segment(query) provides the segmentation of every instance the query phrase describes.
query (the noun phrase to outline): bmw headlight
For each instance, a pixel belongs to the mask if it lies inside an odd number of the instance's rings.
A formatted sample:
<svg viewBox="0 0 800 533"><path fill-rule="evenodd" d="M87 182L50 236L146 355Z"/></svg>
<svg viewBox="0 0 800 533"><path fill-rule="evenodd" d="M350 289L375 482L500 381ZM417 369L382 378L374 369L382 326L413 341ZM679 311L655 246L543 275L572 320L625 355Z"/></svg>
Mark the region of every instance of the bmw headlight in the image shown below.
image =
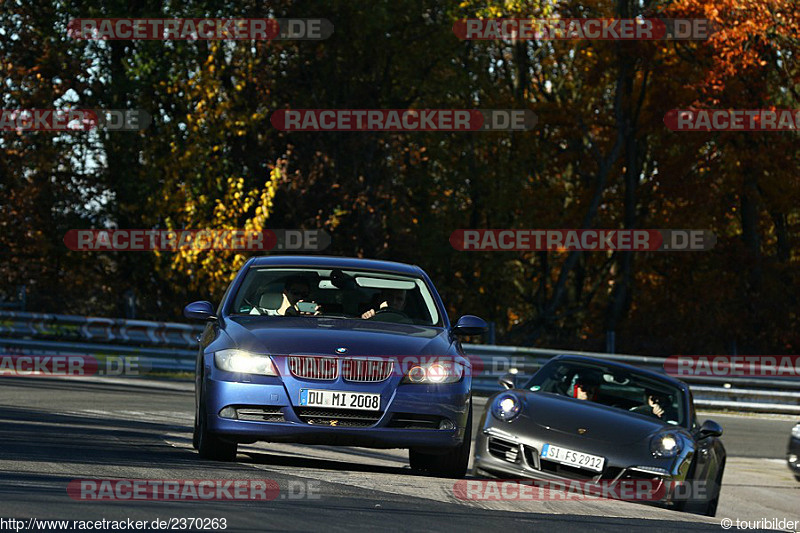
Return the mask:
<svg viewBox="0 0 800 533"><path fill-rule="evenodd" d="M224 349L216 352L214 357L217 368L226 371L240 373L255 374L271 376L278 376L271 358L267 355L257 354L237 349Z"/></svg>
<svg viewBox="0 0 800 533"><path fill-rule="evenodd" d="M420 364L416 364L410 368L403 379L402 383L423 384L443 384L456 383L462 379L464 372L464 366L457 362L451 361L437 361Z"/></svg>
<svg viewBox="0 0 800 533"><path fill-rule="evenodd" d="M669 458L674 457L681 452L681 440L678 434L673 432L665 432L654 435L650 442L650 449L652 454L656 457Z"/></svg>
<svg viewBox="0 0 800 533"><path fill-rule="evenodd" d="M799 439L800 439L800 422L793 427L793 428L791 432L792 437Z"/></svg>
<svg viewBox="0 0 800 533"><path fill-rule="evenodd" d="M521 413L521 403L518 397L511 393L505 393L496 397L492 404L491 412L497 419L508 422L516 418Z"/></svg>

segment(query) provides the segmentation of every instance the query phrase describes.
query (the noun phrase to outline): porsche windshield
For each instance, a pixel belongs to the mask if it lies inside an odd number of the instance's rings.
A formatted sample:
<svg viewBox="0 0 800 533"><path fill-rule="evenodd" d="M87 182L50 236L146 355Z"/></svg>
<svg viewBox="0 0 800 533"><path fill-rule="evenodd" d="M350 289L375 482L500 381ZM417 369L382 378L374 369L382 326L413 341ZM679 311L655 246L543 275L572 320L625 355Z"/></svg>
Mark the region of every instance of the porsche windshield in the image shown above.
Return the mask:
<svg viewBox="0 0 800 533"><path fill-rule="evenodd" d="M656 418L673 425L687 426L683 392L669 383L644 375L618 368L572 361L553 361L541 368L525 386L528 390L547 392L562 395L581 400L591 401L616 408Z"/></svg>
<svg viewBox="0 0 800 533"><path fill-rule="evenodd" d="M333 269L293 268L254 268L249 271L233 300L232 314L260 315L273 317L294 316L348 318L417 325L441 326L441 318L433 296L422 279L381 272Z"/></svg>

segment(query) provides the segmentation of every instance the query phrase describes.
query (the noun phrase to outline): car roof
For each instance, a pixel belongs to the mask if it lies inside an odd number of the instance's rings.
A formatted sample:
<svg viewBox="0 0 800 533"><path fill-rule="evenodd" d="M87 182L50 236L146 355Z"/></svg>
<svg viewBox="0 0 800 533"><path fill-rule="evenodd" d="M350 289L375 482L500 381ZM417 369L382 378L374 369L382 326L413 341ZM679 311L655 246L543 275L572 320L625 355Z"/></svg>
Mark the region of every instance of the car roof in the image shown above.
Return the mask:
<svg viewBox="0 0 800 533"><path fill-rule="evenodd" d="M313 256L293 255L274 255L270 256L255 257L249 267L282 266L290 266L295 267L356 269L388 272L413 276L419 276L424 273L419 266L390 261L347 257L317 255Z"/></svg>
<svg viewBox="0 0 800 533"><path fill-rule="evenodd" d="M638 373L670 384L684 390L688 389L687 384L666 374L619 362L593 357L563 354L552 358L551 361L570 361L602 364L606 366L623 370L633 371Z"/></svg>

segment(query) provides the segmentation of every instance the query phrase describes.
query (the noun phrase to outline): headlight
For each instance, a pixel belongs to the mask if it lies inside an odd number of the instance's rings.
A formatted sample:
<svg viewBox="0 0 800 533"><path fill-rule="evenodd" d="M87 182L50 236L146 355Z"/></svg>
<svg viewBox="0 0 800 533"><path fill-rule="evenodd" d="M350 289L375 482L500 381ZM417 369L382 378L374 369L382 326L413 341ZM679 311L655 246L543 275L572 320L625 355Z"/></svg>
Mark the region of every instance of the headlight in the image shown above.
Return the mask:
<svg viewBox="0 0 800 533"><path fill-rule="evenodd" d="M423 384L443 384L459 382L462 379L464 371L464 367L459 363L452 361L440 361L414 365L410 368L403 379L402 383Z"/></svg>
<svg viewBox="0 0 800 533"><path fill-rule="evenodd" d="M792 437L799 439L800 439L800 422L793 427L793 428L791 432Z"/></svg>
<svg viewBox="0 0 800 533"><path fill-rule="evenodd" d="M492 413L497 419L508 422L516 418L521 413L521 403L516 395L510 393L500 394L493 402L491 410Z"/></svg>
<svg viewBox="0 0 800 533"><path fill-rule="evenodd" d="M655 456L664 458L675 457L681 450L680 438L677 433L669 432L664 433L660 433L652 437L650 444L651 453Z"/></svg>
<svg viewBox="0 0 800 533"><path fill-rule="evenodd" d="M228 349L215 352L215 363L217 367L222 370L231 372L274 376L278 375L272 362L269 356L265 355L257 354L237 349Z"/></svg>

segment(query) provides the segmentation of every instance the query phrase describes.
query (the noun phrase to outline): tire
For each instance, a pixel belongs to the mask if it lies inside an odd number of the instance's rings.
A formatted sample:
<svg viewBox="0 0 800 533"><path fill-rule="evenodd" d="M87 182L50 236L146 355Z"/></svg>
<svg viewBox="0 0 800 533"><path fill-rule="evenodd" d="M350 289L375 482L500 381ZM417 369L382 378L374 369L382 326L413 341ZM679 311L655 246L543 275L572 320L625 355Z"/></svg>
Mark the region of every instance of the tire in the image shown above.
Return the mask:
<svg viewBox="0 0 800 533"><path fill-rule="evenodd" d="M720 467L714 482L714 486L715 494L710 498L700 502L689 500L685 500L677 503L675 509L679 511L712 517L716 516L721 490L721 484L725 466L725 462L723 462ZM694 464L691 470L693 472Z"/></svg>
<svg viewBox="0 0 800 533"><path fill-rule="evenodd" d="M716 492L713 498L706 502L702 514L706 516L712 517L716 516L721 490L721 484L725 466L725 462L723 462L715 480L715 486Z"/></svg>
<svg viewBox="0 0 800 533"><path fill-rule="evenodd" d="M794 476L797 481L800 482L800 474L795 474L795 476Z"/></svg>
<svg viewBox="0 0 800 533"><path fill-rule="evenodd" d="M448 451L444 454L437 455L420 452L412 448L409 452L409 462L412 469L426 471L438 477L454 478L459 479L465 477L470 457L472 434L472 420L473 414L472 403L470 399L470 406L468 412L468 418L463 441L461 445Z"/></svg>
<svg viewBox="0 0 800 533"><path fill-rule="evenodd" d="M235 460L238 449L238 444L222 440L216 435L208 431L207 412L203 403L201 403L198 423L195 430L196 437L192 439L197 441L197 447L200 457L211 460L226 462L230 462Z"/></svg>

